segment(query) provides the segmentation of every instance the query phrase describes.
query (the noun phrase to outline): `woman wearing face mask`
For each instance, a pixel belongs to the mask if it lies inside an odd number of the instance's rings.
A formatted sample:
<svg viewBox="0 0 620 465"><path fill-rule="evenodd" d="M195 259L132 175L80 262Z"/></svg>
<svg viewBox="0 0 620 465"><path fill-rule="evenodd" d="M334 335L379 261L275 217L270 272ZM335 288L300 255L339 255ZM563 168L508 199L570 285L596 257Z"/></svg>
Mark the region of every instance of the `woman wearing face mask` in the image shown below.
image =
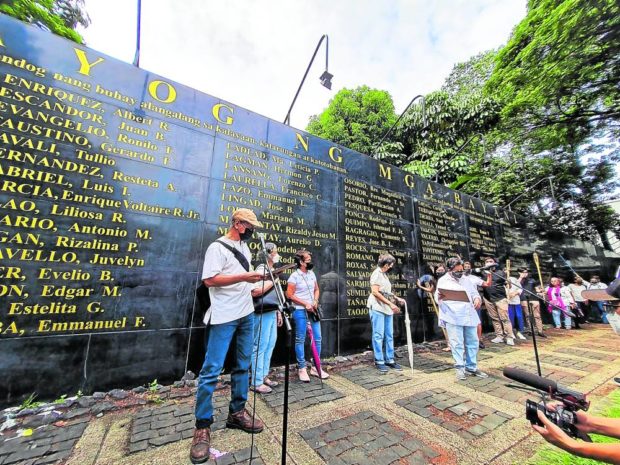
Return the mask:
<svg viewBox="0 0 620 465"><path fill-rule="evenodd" d="M286 296L295 304L295 310L292 315L295 327L295 350L298 367L298 376L300 381L309 382L309 378L306 365L304 348L306 339L306 326L310 322L318 354L321 354L321 329L319 320L309 319L310 315L316 313L318 305L320 292L316 276L312 270L313 266L311 252L301 248L294 256L298 269L289 276ZM322 368L320 375L313 366L309 374L326 380L329 376Z"/></svg>
<svg viewBox="0 0 620 465"><path fill-rule="evenodd" d="M561 329L561 321L562 313L564 316L564 323L567 330L571 330L571 317L566 312L567 308L568 308L566 303L562 297L561 286L561 280L557 277L551 277L549 285L546 290L546 300L552 305L548 305L548 310L552 315L556 329Z"/></svg>
<svg viewBox="0 0 620 465"><path fill-rule="evenodd" d="M393 267L396 261L391 254L381 254L378 259L378 265L371 275L370 279L371 293L368 298L367 304L372 327L372 345L374 354L375 364L380 373L384 374L388 372L388 367L402 372L402 367L394 361L393 324L393 315L400 312L399 307L388 299L390 295L399 302L404 303L403 299L393 296L389 279L387 274Z"/></svg>
<svg viewBox="0 0 620 465"><path fill-rule="evenodd" d="M438 280L435 296L439 304L439 324L447 330L453 357L455 362L457 380L464 380L468 375L487 379L487 374L479 370L477 366L477 356L479 345L477 330L480 319L476 310L481 307L481 298L476 287L468 278L463 276L463 262L457 257L452 257L446 263L447 273ZM446 295L446 291L463 291L466 295L466 299L460 300L455 300L458 296L450 298Z"/></svg>
<svg viewBox="0 0 620 465"><path fill-rule="evenodd" d="M272 387L277 386L277 382L268 378L270 364L277 337L277 327L282 325L282 316L278 310L278 300L273 281L266 279L255 284L252 290L252 296L254 300L255 315L254 322L254 341L251 364L252 376L250 386L251 390L264 394L272 392ZM268 278L269 272L265 265L265 260L273 273L274 265L280 261L276 245L269 242L265 244L265 251L261 250L257 254L257 262L261 263L254 269Z"/></svg>

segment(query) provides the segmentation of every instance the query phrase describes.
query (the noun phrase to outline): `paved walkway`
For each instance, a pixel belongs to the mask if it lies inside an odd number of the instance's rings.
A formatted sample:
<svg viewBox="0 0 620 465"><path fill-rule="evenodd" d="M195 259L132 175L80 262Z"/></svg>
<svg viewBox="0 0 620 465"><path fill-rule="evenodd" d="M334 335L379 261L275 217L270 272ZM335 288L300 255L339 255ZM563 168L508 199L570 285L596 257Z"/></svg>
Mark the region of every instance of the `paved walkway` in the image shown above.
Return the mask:
<svg viewBox="0 0 620 465"><path fill-rule="evenodd" d="M471 378L456 382L450 354L416 345L413 376L410 369L381 375L372 367L370 356L358 357L355 363L340 363L330 366L331 378L322 384L315 378L309 385L291 381L287 463L308 465L399 464L489 464L500 465L526 462L542 443L524 418L524 400L537 397L501 376L504 366L513 366L536 372L532 342L526 340L515 347L489 344L480 354L480 368L491 374L488 379ZM140 464L189 464L188 455L193 429L193 389L190 383L177 383L177 387L161 389L157 394L148 392L119 399L106 398L85 400L66 409L52 411L49 418L22 416L13 430L5 430L0 438L0 465L61 463L69 465ZM590 325L582 331L548 330L549 339L538 340L543 375L579 391L589 393L594 405L616 387L610 379L620 373L620 340L607 325ZM270 394L256 398L256 413L266 424L266 431L253 437L240 431L226 429L224 424L229 393L225 387L215 396L216 412L212 447L222 454L208 463L221 465L248 464L251 451L254 464L276 465L280 463L283 398L283 389L281 384ZM33 429L30 436L17 436L17 427Z"/></svg>

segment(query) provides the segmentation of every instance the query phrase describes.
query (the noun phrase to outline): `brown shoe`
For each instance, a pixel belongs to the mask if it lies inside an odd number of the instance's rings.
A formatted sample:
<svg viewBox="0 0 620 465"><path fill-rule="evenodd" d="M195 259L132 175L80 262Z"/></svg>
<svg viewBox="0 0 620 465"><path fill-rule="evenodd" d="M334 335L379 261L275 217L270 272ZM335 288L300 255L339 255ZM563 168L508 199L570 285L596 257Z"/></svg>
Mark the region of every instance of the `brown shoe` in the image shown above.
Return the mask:
<svg viewBox="0 0 620 465"><path fill-rule="evenodd" d="M260 419L254 418L244 409L240 411L235 413L229 413L226 423L226 427L234 429L240 429L246 432L251 433L259 433L263 430L264 426L263 422Z"/></svg>
<svg viewBox="0 0 620 465"><path fill-rule="evenodd" d="M207 462L210 457L210 427L205 428L197 428L195 429L192 443L190 451L190 459L193 464L199 464Z"/></svg>

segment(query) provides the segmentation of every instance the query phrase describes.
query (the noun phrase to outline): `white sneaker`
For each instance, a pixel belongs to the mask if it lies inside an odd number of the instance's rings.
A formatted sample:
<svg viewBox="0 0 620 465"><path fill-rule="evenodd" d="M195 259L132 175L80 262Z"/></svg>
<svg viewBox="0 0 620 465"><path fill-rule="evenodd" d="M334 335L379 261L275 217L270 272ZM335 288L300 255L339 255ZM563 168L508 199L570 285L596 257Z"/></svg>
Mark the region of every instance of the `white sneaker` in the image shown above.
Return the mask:
<svg viewBox="0 0 620 465"><path fill-rule="evenodd" d="M521 332L517 332L517 338L521 340L525 340L527 339Z"/></svg>
<svg viewBox="0 0 620 465"><path fill-rule="evenodd" d="M491 340L492 343L500 343L504 342L504 338L500 336L498 336Z"/></svg>
<svg viewBox="0 0 620 465"><path fill-rule="evenodd" d="M510 346L514 346L514 338L507 338L506 340L506 344Z"/></svg>

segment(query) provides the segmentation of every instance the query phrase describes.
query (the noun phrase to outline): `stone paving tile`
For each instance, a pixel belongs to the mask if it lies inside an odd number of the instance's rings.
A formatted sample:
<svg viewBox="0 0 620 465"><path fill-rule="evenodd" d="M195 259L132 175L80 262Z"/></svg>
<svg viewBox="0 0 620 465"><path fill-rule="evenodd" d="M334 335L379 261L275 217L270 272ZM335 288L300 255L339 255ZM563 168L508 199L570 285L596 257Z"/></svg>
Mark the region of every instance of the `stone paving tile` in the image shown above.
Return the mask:
<svg viewBox="0 0 620 465"><path fill-rule="evenodd" d="M129 453L136 453L192 437L195 423L194 402L168 405L160 407L145 409L137 413L133 418L129 442ZM213 397L214 415L215 421L211 427L213 432L224 428L228 412L229 396L216 393Z"/></svg>
<svg viewBox="0 0 620 465"><path fill-rule="evenodd" d="M400 372L392 370L385 374L380 374L375 367L367 367L355 368L345 372L340 373L340 375L352 382L366 389L370 390L398 383L409 379Z"/></svg>
<svg viewBox="0 0 620 465"><path fill-rule="evenodd" d="M517 385L519 384L503 377L498 377L491 375L485 379L474 377L467 377L467 379L463 381L459 381L459 384L463 384L477 391L480 391L507 401L518 402L525 401L528 395L528 392L524 386L523 390L509 386L511 384Z"/></svg>
<svg viewBox="0 0 620 465"><path fill-rule="evenodd" d="M56 463L65 459L70 455L74 446L81 436L88 424L88 417L61 427L49 425L35 429L31 436L5 438L0 435L0 464L5 465L22 464L32 460L33 463L41 464Z"/></svg>
<svg viewBox="0 0 620 465"><path fill-rule="evenodd" d="M467 440L484 435L502 425L514 417L486 406L462 396L438 388L432 390L424 391L402 399L396 400L396 404L418 415L428 419L448 430L454 432Z"/></svg>
<svg viewBox="0 0 620 465"><path fill-rule="evenodd" d="M453 368L453 364L444 362L431 357L427 357L416 354L414 354L413 361L413 366L414 370L421 371L425 373L432 373L436 372L443 371ZM410 368L408 354L398 361L403 367Z"/></svg>
<svg viewBox="0 0 620 465"><path fill-rule="evenodd" d="M593 341L587 341L587 344L585 344L588 348L616 353L618 353L618 345L617 341L612 341L606 342L598 340Z"/></svg>
<svg viewBox="0 0 620 465"><path fill-rule="evenodd" d="M259 450L254 446L251 450L249 447L228 453L215 459L214 462L208 462L211 463L215 463L215 465L246 465L244 464L253 465L265 465L265 463L260 456ZM250 464L250 453L251 451L252 460Z"/></svg>
<svg viewBox="0 0 620 465"><path fill-rule="evenodd" d="M571 347L567 347L556 349L555 348L554 352L586 358L591 359L602 361L614 361L619 356L608 354L604 354L597 352L589 351L585 349L572 346Z"/></svg>
<svg viewBox="0 0 620 465"><path fill-rule="evenodd" d="M440 460L447 458L432 447L418 439L410 433L395 426L384 418L369 411L364 411L354 415L299 432L304 441L329 465L359 465L410 464L426 464L431 463L436 459Z"/></svg>
<svg viewBox="0 0 620 465"><path fill-rule="evenodd" d="M291 381L289 387L289 411L294 411L306 408L317 404L336 400L345 397L345 394L333 388L326 383L321 384L318 379L312 378L310 383L304 383L297 381ZM273 388L273 391L268 394L261 394L261 397L268 405L279 413L283 413L284 393L284 382Z"/></svg>
<svg viewBox="0 0 620 465"><path fill-rule="evenodd" d="M570 368L583 371L590 372L597 371L602 368L602 365L593 363L586 361L581 361L569 358L562 357L557 355L549 354L543 354L539 356L540 362L542 362L566 368ZM533 356L529 358L529 361L535 361Z"/></svg>

